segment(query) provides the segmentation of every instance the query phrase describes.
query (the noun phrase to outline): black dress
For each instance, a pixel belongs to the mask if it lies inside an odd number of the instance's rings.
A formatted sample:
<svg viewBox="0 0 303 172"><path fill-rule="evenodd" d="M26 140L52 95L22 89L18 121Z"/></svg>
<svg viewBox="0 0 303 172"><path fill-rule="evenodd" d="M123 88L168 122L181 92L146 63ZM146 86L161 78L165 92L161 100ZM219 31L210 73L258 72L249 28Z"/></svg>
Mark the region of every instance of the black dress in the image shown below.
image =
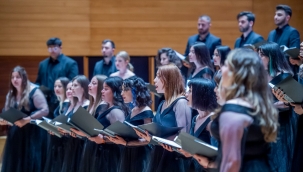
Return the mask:
<svg viewBox="0 0 303 172"><path fill-rule="evenodd" d="M95 152L91 155L93 163L93 167L91 167L97 171L104 172L118 172L120 167L121 161L121 153L123 149L123 147L122 146L111 143L107 143L103 144L98 144L96 150L95 148ZM107 116L112 110L116 109L120 109L121 108L117 106L113 106L102 113L98 116L98 120L104 127L104 128L108 127L111 123L110 122L107 118Z"/></svg>
<svg viewBox="0 0 303 172"><path fill-rule="evenodd" d="M273 164L278 172L287 172L291 171L291 168L293 160L293 156L295 144L295 138L297 130L297 115L292 111L292 107L288 109L279 109L279 126L278 131L277 140L275 143L271 143L271 150L270 157Z"/></svg>
<svg viewBox="0 0 303 172"><path fill-rule="evenodd" d="M79 171L84 172L97 172L101 170L95 168L95 164L96 162L93 157L94 157L95 152L96 153L98 148L99 148L97 143L93 142L88 139L86 139L84 145L83 151L81 157ZM107 104L100 104L96 109L94 116L97 120L98 115L102 113L109 108Z"/></svg>
<svg viewBox="0 0 303 172"><path fill-rule="evenodd" d="M195 129L197 116L195 116L192 121L191 130L190 129L190 134L209 144L211 144L211 137L210 133L206 128L210 121L210 117L207 118L196 131L195 133ZM190 166L189 171L192 172L198 172L203 171L203 170L202 166L198 163L196 159L192 158L190 162Z"/></svg>
<svg viewBox="0 0 303 172"><path fill-rule="evenodd" d="M64 158L64 149L63 147L65 139L60 138L54 135L48 135L49 137L48 147L47 152L47 156L44 172L59 172L62 168ZM70 104L69 102L63 102L61 110L61 112L59 112L60 110L60 106L57 107L54 112L54 118L55 118L61 114L65 114Z"/></svg>
<svg viewBox="0 0 303 172"><path fill-rule="evenodd" d="M256 116L252 116L248 113L252 110L251 109L243 106L232 104L225 104L222 108L220 113L217 118L215 118L211 124L211 132L214 137L218 140L218 157L217 155L218 168L220 168L222 157L222 140L220 139L220 135L219 131L220 125L219 121L220 115L224 112L232 112L239 113L242 115L247 115L253 118L253 122L247 127L244 130L241 142L241 152L242 156L241 165L240 171L247 172L255 172L259 171L266 172L271 171L271 167L268 159L268 155L270 151L270 147L269 143L265 142L263 133L262 133L258 118Z"/></svg>
<svg viewBox="0 0 303 172"><path fill-rule="evenodd" d="M145 146L129 146L124 148L122 156L122 161L120 169L120 172L146 172L148 168L148 165L150 160L150 156L152 148L150 144ZM143 125L144 123L144 119L151 118L151 120L154 116L152 111L151 110L147 110L142 112L131 118L129 114L125 120L136 126L139 125Z"/></svg>
<svg viewBox="0 0 303 172"><path fill-rule="evenodd" d="M63 146L64 148L63 163L62 167L61 172L75 172L80 171L79 168L80 166L82 153L84 145L86 138L81 137L77 138L75 138L69 135L68 135L63 138L64 139L66 140L62 142L65 144ZM73 115L73 110L72 110L66 115L69 116L69 117ZM83 108L87 109L87 106L83 107Z"/></svg>
<svg viewBox="0 0 303 172"><path fill-rule="evenodd" d="M180 154L176 152L170 152L162 148L164 147L157 145L153 149L148 171L153 172L183 172L188 170L190 158L187 158ZM159 105L156 116L153 118L153 122L157 123L164 126L171 127L178 127L176 118L175 113L173 109L176 104L180 99L185 99L182 97L178 98L168 106L161 114L161 111L164 101Z"/></svg>
<svg viewBox="0 0 303 172"><path fill-rule="evenodd" d="M27 124L21 128L15 125L13 126L9 126L6 142L5 144L1 172L39 172L43 171L45 163L46 157L46 149L47 145L46 141L48 132L35 125ZM20 111L28 115L34 114L35 112L40 110L35 107L33 97L37 88L34 88L29 94L29 110L27 110L23 107ZM40 96L43 96L42 92ZM15 107L17 108L17 104Z"/></svg>

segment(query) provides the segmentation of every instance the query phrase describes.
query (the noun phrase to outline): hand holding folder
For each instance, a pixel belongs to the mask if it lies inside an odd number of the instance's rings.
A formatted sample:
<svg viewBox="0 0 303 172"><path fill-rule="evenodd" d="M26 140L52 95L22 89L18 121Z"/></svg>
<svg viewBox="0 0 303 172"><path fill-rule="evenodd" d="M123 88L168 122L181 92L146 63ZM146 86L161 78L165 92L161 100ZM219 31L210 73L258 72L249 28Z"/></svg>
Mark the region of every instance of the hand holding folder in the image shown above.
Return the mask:
<svg viewBox="0 0 303 172"><path fill-rule="evenodd" d="M8 122L9 125L14 125L15 122L24 118L28 116L27 115L18 110L14 108L10 108L10 109L0 114L0 118L1 118Z"/></svg>
<svg viewBox="0 0 303 172"><path fill-rule="evenodd" d="M36 125L47 131L49 131L55 135L60 138L62 137L62 135L58 130L56 126L55 126L48 122L44 120L44 121L37 119L36 120L32 120L31 123Z"/></svg>

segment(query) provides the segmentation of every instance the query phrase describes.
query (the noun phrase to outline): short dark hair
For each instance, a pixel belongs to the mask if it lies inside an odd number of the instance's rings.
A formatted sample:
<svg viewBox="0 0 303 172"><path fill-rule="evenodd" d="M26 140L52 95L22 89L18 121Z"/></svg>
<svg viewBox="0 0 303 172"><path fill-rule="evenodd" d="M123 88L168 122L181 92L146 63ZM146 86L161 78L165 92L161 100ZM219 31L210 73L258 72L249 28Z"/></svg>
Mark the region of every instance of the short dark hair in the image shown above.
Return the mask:
<svg viewBox="0 0 303 172"><path fill-rule="evenodd" d="M249 22L252 21L255 23L255 16L252 12L248 11L244 11L240 12L237 16L237 20L239 20L240 17L245 16L247 17L247 19Z"/></svg>
<svg viewBox="0 0 303 172"><path fill-rule="evenodd" d="M189 81L188 86L191 87L192 87L192 107L195 109L202 111L207 111L211 112L214 111L218 104L217 103L217 99L214 90L216 86L214 82L210 80L202 78L197 78Z"/></svg>
<svg viewBox="0 0 303 172"><path fill-rule="evenodd" d="M220 65L221 65L223 66L228 54L231 50L229 46L217 46L216 48L220 57Z"/></svg>
<svg viewBox="0 0 303 172"><path fill-rule="evenodd" d="M150 106L152 102L150 93L148 89L144 80L139 77L130 77L132 78L125 79L123 82L124 89L126 90L130 89L132 93L133 99L135 103L135 105L139 107Z"/></svg>
<svg viewBox="0 0 303 172"><path fill-rule="evenodd" d="M281 4L276 6L276 10L281 10L285 11L285 13L289 15L291 18L292 14L292 10L290 6Z"/></svg>
<svg viewBox="0 0 303 172"><path fill-rule="evenodd" d="M47 46L55 45L60 46L62 46L62 41L59 39L61 38L53 37L51 38L46 42Z"/></svg>
<svg viewBox="0 0 303 172"><path fill-rule="evenodd" d="M112 40L108 39L106 39L102 41L102 44L105 44L109 42L111 44L112 48L115 48L115 44Z"/></svg>

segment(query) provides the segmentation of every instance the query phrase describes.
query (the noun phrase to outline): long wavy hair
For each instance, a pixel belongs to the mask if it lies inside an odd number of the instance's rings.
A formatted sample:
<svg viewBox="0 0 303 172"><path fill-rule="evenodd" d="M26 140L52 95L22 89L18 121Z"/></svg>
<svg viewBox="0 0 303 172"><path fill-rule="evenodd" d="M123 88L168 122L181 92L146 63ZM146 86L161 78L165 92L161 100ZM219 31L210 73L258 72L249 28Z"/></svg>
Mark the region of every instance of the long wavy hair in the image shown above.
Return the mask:
<svg viewBox="0 0 303 172"><path fill-rule="evenodd" d="M95 113L96 109L98 106L98 104L100 104L102 100L102 95L101 91L103 90L103 84L105 80L108 77L104 75L96 75L93 77L96 77L97 81L97 93L96 98L95 100L93 96L90 96L89 101L90 99L89 107L88 105L88 110L93 116Z"/></svg>
<svg viewBox="0 0 303 172"><path fill-rule="evenodd" d="M115 76L116 77L110 77L105 79L104 82L111 90L113 94L113 105L117 106L121 108L125 115L126 116L128 115L129 111L128 107L124 104L124 102L123 98L121 94L122 90L123 79Z"/></svg>
<svg viewBox="0 0 303 172"><path fill-rule="evenodd" d="M31 88L30 84L26 70L22 67L21 66L18 66L14 67L11 73L10 78L9 90L7 95L6 98L5 106L5 110L7 110L12 107L15 107L17 100L16 100L18 93L17 89L14 87L11 81L12 73L14 72L18 72L22 80L21 87L21 98L19 103L17 107L20 111L21 110L23 106L26 110L29 110L29 99L30 99L29 95Z"/></svg>
<svg viewBox="0 0 303 172"><path fill-rule="evenodd" d="M167 105L170 105L178 96L179 95L184 95L185 91L185 89L183 79L181 73L179 69L176 65L172 64L168 65L160 66L158 70L159 79L163 82L164 86L164 94Z"/></svg>
<svg viewBox="0 0 303 172"><path fill-rule="evenodd" d="M268 84L267 75L261 59L259 58L257 53L252 50L243 48L244 49L236 49L231 52L226 59L226 63L232 73L233 79L231 86L227 88L224 88L226 101L237 98L243 98L252 105L253 110L251 113L252 116L257 116L260 122L261 128L264 135L264 139L268 142L272 142L276 140L277 135L278 123L278 113L277 109L273 105L273 99L272 94L268 88ZM218 110L214 117L214 118L218 115L219 111Z"/></svg>
<svg viewBox="0 0 303 172"><path fill-rule="evenodd" d="M132 77L123 81L123 85L125 90L131 90L135 106L140 107L150 106L152 102L150 93L147 87L146 88L146 84L143 79L142 79L138 77Z"/></svg>
<svg viewBox="0 0 303 172"><path fill-rule="evenodd" d="M183 67L182 66L182 63L180 58L179 58L174 50L170 48L161 48L160 50L159 48L156 58L156 62L157 68L161 66L161 57L160 59L161 55L162 54L166 54L166 55L168 58L169 62L174 64L179 68Z"/></svg>
<svg viewBox="0 0 303 172"><path fill-rule="evenodd" d="M85 99L89 99L88 89L89 81L87 77L83 75L79 75L75 76L72 80L72 82L77 81L83 89L83 96ZM76 97L74 97L74 100L73 101L75 106L78 102L78 98Z"/></svg>
<svg viewBox="0 0 303 172"><path fill-rule="evenodd" d="M70 81L67 77L60 77L55 81L58 81L59 80L62 85L63 89L63 97L62 101L60 96L57 96L57 98L59 101L59 113L61 116L61 112L63 107L63 102L64 102L66 98L66 94L67 86Z"/></svg>

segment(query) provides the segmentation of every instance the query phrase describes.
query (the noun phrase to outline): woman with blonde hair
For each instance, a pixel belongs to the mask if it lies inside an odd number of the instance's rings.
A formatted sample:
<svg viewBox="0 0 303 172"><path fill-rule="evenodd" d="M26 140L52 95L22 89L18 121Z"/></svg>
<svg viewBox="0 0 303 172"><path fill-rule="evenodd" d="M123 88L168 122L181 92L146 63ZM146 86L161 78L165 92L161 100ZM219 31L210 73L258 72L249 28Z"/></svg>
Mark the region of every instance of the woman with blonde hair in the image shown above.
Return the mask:
<svg viewBox="0 0 303 172"><path fill-rule="evenodd" d="M133 73L134 69L134 68L130 62L130 58L129 54L125 51L121 51L116 55L115 64L118 71L110 75L111 77L113 76L117 76L123 79L125 79L129 78L136 75Z"/></svg>
<svg viewBox="0 0 303 172"><path fill-rule="evenodd" d="M247 172L264 171L272 171L268 158L270 142L276 141L278 126L278 111L273 107L272 95L268 86L267 75L261 60L256 52L248 49L235 49L229 54L222 69L222 79L220 85L220 96L226 101L220 110L215 115L211 127L211 133L218 141L218 155L216 161L212 161L200 155L193 155L204 168L219 168L220 171L243 171Z"/></svg>
<svg viewBox="0 0 303 172"><path fill-rule="evenodd" d="M187 105L187 101L184 95L185 91L182 76L178 67L174 65L165 65L159 67L157 73L156 77L154 80L156 88L157 93L163 93L166 99L159 104L156 115L153 119L153 122L168 127L183 127L183 131L189 133L191 125L191 110ZM168 171L187 171L189 163L184 156L175 152L171 152L171 148L163 144L163 147L159 146L155 146L155 148L153 151L149 167L149 171L161 172ZM138 131L136 131L139 137L143 138L148 141L152 140L148 133L143 134ZM173 140L175 135L167 137L167 139Z"/></svg>

